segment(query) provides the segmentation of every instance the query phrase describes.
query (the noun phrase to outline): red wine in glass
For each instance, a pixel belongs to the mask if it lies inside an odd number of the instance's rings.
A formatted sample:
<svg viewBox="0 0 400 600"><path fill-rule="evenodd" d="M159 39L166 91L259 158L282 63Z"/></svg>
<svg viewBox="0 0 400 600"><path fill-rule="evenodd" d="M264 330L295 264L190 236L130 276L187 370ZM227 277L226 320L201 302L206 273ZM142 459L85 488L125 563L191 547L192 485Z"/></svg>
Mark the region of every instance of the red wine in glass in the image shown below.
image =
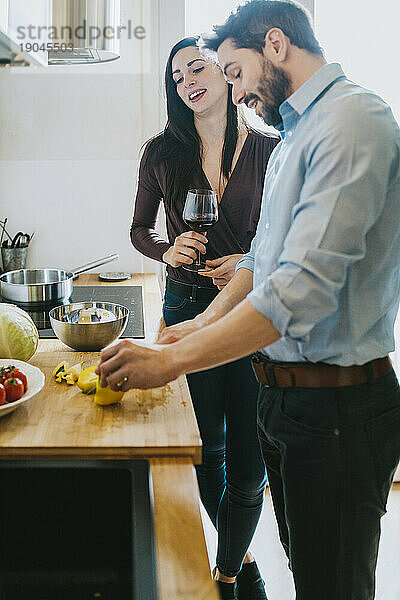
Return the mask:
<svg viewBox="0 0 400 600"><path fill-rule="evenodd" d="M193 189L188 191L183 214L183 219L188 226L193 230L199 233L204 233L218 221L218 202L216 192L212 190L198 189ZM200 252L197 252L197 257L196 261L189 265L181 265L187 270L195 272L206 268L206 263L200 259Z"/></svg>

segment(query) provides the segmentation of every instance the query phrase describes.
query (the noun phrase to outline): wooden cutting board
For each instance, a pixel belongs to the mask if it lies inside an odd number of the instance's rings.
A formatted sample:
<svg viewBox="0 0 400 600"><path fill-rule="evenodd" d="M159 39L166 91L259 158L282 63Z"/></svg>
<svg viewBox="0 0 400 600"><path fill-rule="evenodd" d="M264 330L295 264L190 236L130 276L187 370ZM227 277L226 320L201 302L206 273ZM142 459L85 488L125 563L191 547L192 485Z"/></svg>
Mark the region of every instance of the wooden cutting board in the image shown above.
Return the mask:
<svg viewBox="0 0 400 600"><path fill-rule="evenodd" d="M123 401L117 404L105 407L94 405L92 397L82 393L77 386L56 383L52 374L56 365L64 360L70 365L83 361L84 367L98 364L100 353L88 352L76 352L68 348L58 340L41 340L37 352L29 362L44 371L46 381L43 391L9 415L0 419L0 446L2 456L52 456L57 457L78 456L84 458L126 458L135 456L150 457L180 456L191 457L194 462L201 462L201 441L186 381L184 376L162 388L147 390L132 390L125 394ZM154 342L162 325L161 310L161 298L156 276L152 274L141 274L117 285L143 285L146 342ZM76 285L116 285L98 281L97 275L81 275Z"/></svg>

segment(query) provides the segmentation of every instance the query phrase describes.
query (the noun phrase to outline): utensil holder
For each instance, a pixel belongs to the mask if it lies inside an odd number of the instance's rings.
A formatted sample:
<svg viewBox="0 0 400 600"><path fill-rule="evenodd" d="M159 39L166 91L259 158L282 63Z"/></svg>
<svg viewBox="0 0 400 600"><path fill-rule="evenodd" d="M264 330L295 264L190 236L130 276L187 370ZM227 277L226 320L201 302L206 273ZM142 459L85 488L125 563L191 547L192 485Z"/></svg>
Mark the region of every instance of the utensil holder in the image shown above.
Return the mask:
<svg viewBox="0 0 400 600"><path fill-rule="evenodd" d="M6 272L25 268L27 256L28 246L20 248L1 248L1 252L3 267L3 271Z"/></svg>

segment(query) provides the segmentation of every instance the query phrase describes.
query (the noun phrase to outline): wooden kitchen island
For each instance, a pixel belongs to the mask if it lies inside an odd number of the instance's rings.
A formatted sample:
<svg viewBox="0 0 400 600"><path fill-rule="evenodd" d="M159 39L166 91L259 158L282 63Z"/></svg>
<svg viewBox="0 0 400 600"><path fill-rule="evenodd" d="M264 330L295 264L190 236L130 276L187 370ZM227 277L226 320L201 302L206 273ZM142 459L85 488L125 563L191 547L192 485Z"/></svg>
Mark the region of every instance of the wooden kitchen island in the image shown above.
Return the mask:
<svg viewBox="0 0 400 600"><path fill-rule="evenodd" d="M199 507L197 483L193 464L201 461L201 441L186 381L184 376L162 388L150 390L132 390L126 393L122 402L108 407L101 407L94 404L91 396L84 396L77 387L56 383L52 375L54 367L64 359L69 365L83 361L85 367L97 364L99 353L74 352L58 340L41 340L37 352L29 362L37 366L45 373L46 385L39 394L9 415L0 419L0 459L41 457L50 459L65 458L115 459L146 458L150 461L154 495L154 516L159 600L217 600L218 593L211 578ZM117 285L140 285L143 289L146 342L154 343L161 326L161 298L156 276L152 274L139 274ZM80 275L75 285L114 285L100 282L96 275Z"/></svg>

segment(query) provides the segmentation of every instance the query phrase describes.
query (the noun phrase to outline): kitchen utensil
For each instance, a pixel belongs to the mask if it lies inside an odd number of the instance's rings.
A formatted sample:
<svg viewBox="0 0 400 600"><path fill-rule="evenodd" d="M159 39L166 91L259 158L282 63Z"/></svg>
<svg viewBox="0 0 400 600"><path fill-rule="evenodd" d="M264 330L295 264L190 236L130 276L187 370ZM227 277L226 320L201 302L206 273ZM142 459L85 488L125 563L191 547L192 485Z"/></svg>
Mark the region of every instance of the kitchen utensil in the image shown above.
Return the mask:
<svg viewBox="0 0 400 600"><path fill-rule="evenodd" d="M6 217L4 221L5 222L0 221L0 224L2 228L2 230L0 242L0 246L1 248L2 244L5 231L6 233L5 227L8 219Z"/></svg>
<svg viewBox="0 0 400 600"><path fill-rule="evenodd" d="M22 234L18 239L16 243L15 247L20 247L18 248L27 247L29 244L30 236L27 234Z"/></svg>
<svg viewBox="0 0 400 600"><path fill-rule="evenodd" d="M0 418L12 412L19 406L39 393L43 387L45 382L45 377L40 369L26 362L13 359L0 359L0 367L5 367L12 365L19 369L26 375L28 382L28 388L24 395L18 400L12 403L0 406Z"/></svg>
<svg viewBox="0 0 400 600"><path fill-rule="evenodd" d="M2 247L1 252L3 267L4 272L19 270L25 268L27 256L28 246L23 247L14 247L8 248Z"/></svg>
<svg viewBox="0 0 400 600"><path fill-rule="evenodd" d="M7 231L5 226L6 226L8 219L9 218L5 218L4 222L2 222L3 229L3 233L5 233L9 239L11 241L13 240ZM6 247L8 247L8 240L5 240L4 245ZM3 234L2 237L3 239Z"/></svg>
<svg viewBox="0 0 400 600"><path fill-rule="evenodd" d="M102 302L82 302L59 306L51 310L49 314L51 325L57 337L66 345L76 350L83 351L98 351L106 347L121 336L127 324L129 315L129 309L124 306L117 304ZM102 311L107 311L116 317L112 320L88 323L70 322L70 315L76 311L88 310L93 308Z"/></svg>
<svg viewBox="0 0 400 600"><path fill-rule="evenodd" d="M113 254L105 257L69 271L58 269L20 269L7 272L0 276L0 292L2 297L7 300L21 304L36 305L40 305L44 303L54 303L70 297L72 293L74 275L84 272L110 262L119 258L119 254Z"/></svg>
<svg viewBox="0 0 400 600"><path fill-rule="evenodd" d="M18 232L14 237L11 243L11 248L21 247L20 246L20 239L21 237L25 237L25 234L22 232Z"/></svg>

